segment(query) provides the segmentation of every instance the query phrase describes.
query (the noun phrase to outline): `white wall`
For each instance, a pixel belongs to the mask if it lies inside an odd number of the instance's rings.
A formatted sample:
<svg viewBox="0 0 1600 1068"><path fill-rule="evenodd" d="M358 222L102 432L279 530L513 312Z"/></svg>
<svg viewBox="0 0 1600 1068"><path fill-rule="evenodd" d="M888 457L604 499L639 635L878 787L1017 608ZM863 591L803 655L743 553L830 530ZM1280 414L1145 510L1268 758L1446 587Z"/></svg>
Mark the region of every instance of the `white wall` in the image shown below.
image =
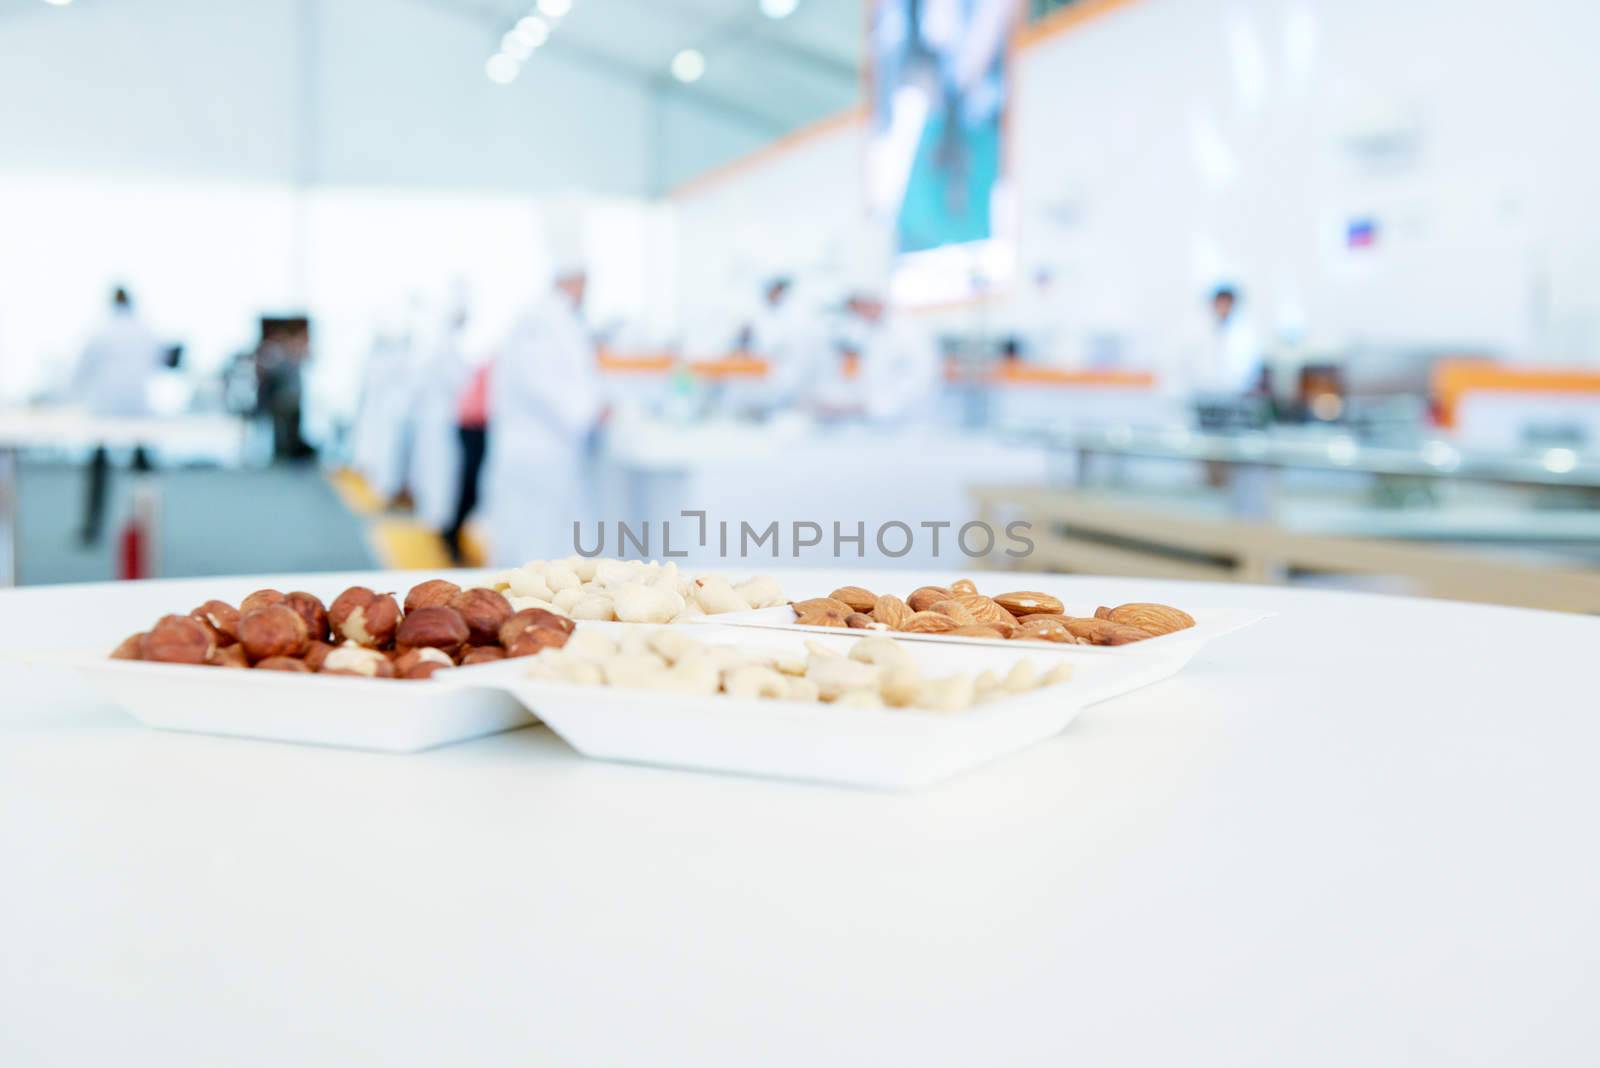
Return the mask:
<svg viewBox="0 0 1600 1068"><path fill-rule="evenodd" d="M1582 0L1457 0L1445 6L1369 0L1145 0L1018 53L1012 143L1024 264L1052 263L1067 295L1063 333L1122 332L1137 362L1163 365L1186 351L1202 293L1221 278L1240 282L1262 332L1303 331L1318 346L1362 343L1489 348L1519 358L1600 360L1600 217L1590 205L1600 181L1600 148L1587 133L1600 117L1600 87L1589 46L1600 34L1600 8ZM811 225L845 233L860 222L860 127L852 127L678 198L685 238L680 279L686 315L718 304L734 266L753 249L805 265L818 239ZM1362 253L1344 247L1345 222L1363 214L1379 220L1379 245Z"/></svg>

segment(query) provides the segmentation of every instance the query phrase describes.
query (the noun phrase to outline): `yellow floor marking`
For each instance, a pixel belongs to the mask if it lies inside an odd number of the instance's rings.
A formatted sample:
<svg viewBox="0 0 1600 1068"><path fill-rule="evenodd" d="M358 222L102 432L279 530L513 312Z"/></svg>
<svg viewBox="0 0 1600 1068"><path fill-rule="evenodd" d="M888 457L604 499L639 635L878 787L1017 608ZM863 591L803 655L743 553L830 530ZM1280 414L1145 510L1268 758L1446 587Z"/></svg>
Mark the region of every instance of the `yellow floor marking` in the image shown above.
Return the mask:
<svg viewBox="0 0 1600 1068"><path fill-rule="evenodd" d="M385 504L362 476L351 468L338 468L327 473L328 482L347 508L356 515L374 515L384 511Z"/></svg>
<svg viewBox="0 0 1600 1068"><path fill-rule="evenodd" d="M435 532L414 520L394 518L378 519L370 528L370 539L381 568L397 570L444 570L453 566L443 542Z"/></svg>

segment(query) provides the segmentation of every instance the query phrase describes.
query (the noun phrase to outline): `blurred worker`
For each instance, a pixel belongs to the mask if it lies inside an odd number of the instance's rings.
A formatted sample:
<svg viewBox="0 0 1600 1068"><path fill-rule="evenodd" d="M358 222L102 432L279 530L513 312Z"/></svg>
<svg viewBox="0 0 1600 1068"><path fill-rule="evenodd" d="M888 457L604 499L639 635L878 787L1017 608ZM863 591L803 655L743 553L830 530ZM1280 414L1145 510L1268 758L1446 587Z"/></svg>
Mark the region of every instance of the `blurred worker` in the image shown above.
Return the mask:
<svg viewBox="0 0 1600 1068"><path fill-rule="evenodd" d="M513 565L571 554L574 544L574 524L590 518L583 468L586 442L602 411L602 396L595 347L581 314L587 286L587 270L579 261L559 262L551 291L535 302L516 322L494 362L489 411L493 435L489 442L485 478L492 557L497 565Z"/></svg>
<svg viewBox="0 0 1600 1068"><path fill-rule="evenodd" d="M302 436L303 380L305 367L310 357L310 323L305 317L263 319L261 340L255 354L258 411L270 417L273 433L273 455L276 460L306 460L315 453Z"/></svg>
<svg viewBox="0 0 1600 1068"><path fill-rule="evenodd" d="M400 494L405 482L409 415L414 389L412 338L405 316L391 309L380 316L366 364L361 395L352 440L352 464L385 503Z"/></svg>
<svg viewBox="0 0 1600 1068"><path fill-rule="evenodd" d="M479 502L481 477L487 450L489 426L488 395L491 366L484 363L472 373L457 406L457 431L461 466L458 477L458 496L452 521L443 533L443 539L453 562L460 566L466 562L461 536L467 521L475 512Z"/></svg>
<svg viewBox="0 0 1600 1068"><path fill-rule="evenodd" d="M1256 391L1260 385L1263 366L1263 355L1255 333L1240 306L1242 302L1238 291L1229 285L1221 285L1212 292L1210 300L1212 335L1199 368L1195 388L1201 392L1239 396Z"/></svg>
<svg viewBox="0 0 1600 1068"><path fill-rule="evenodd" d="M858 394L867 419L881 424L903 424L924 421L934 412L941 373L941 362L935 339L919 323L891 312L883 295L888 280L855 287L846 305L858 324L859 351Z"/></svg>
<svg viewBox="0 0 1600 1068"><path fill-rule="evenodd" d="M93 416L109 418L135 418L148 415L148 388L164 365L166 349L136 314L131 296L124 287L115 288L109 317L87 344L75 372L71 390ZM102 531L109 476L109 458L104 446L96 446L89 463L87 494L80 539L87 545L97 542ZM135 447L132 464L134 471L148 471L151 467L143 447Z"/></svg>
<svg viewBox="0 0 1600 1068"><path fill-rule="evenodd" d="M792 406L817 373L828 352L828 339L816 310L805 305L796 294L796 282L791 276L780 274L768 279L763 294L763 304L750 329L748 347L768 364L768 374L761 398L763 407L770 411Z"/></svg>
<svg viewBox="0 0 1600 1068"><path fill-rule="evenodd" d="M411 442L408 484L412 492L416 516L432 530L444 535L453 523L459 499L460 449L457 425L458 400L472 372L464 350L464 334L468 319L467 296L459 285L446 303L446 311L437 327L419 341L410 419Z"/></svg>

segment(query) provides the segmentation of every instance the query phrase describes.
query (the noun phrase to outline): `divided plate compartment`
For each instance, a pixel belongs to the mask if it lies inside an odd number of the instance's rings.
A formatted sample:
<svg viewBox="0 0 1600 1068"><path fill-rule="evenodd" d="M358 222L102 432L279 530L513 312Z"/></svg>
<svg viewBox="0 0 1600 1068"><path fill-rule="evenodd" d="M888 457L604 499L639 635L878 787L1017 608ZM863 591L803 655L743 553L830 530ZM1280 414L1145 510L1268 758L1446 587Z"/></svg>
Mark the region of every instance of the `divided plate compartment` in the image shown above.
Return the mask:
<svg viewBox="0 0 1600 1068"><path fill-rule="evenodd" d="M1196 649L1208 642L1261 621L1274 613L1240 610L1194 611L1195 627L1119 646L1081 646L1042 642L867 629L832 628L797 624L792 608L784 606L692 618L690 624L768 629L796 634L862 637L875 634L913 642L927 642L1026 651L1068 650L1095 656L1170 655L1178 646L1191 645Z"/></svg>
<svg viewBox="0 0 1600 1068"><path fill-rule="evenodd" d="M861 709L802 702L738 699L722 695L701 697L533 680L510 661L485 667L549 727L583 755L604 760L884 789L923 787L1049 738L1066 728L1083 708L1176 675L1198 647L1142 658L1073 657L1074 677L1069 681L950 713L900 709ZM1067 650L968 648L926 645L909 649L929 677L991 669L1003 675L1018 660L1031 658L1042 673L1073 654ZM800 635L760 643L748 631L707 632L707 644L737 644L775 650L801 648ZM855 639L835 633L812 640L846 654Z"/></svg>
<svg viewBox="0 0 1600 1068"><path fill-rule="evenodd" d="M106 659L103 655L65 654L25 657L34 665L72 670L93 685L106 699L146 725L157 729L407 754L526 726L538 722L518 699L481 674L498 665L457 669L427 681L386 680L229 669Z"/></svg>

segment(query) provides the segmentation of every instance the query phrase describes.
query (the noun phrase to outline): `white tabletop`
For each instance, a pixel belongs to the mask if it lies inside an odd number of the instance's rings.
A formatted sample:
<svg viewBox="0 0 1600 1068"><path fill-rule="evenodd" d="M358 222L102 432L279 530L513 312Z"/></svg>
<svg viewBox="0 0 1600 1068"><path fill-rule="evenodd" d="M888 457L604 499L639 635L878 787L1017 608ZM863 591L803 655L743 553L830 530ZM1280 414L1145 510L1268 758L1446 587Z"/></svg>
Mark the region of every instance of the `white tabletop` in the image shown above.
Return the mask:
<svg viewBox="0 0 1600 1068"><path fill-rule="evenodd" d="M1273 608L1279 617L1213 644L1178 678L1090 710L1059 737L928 792L890 795L588 762L540 728L406 757L149 732L53 674L0 670L0 1065L688 1065L1515 1065L1592 1063L1600 1046L1600 853L1592 846L1600 798L1594 669L1600 622L1551 614L1353 595L1126 580L1031 578L1004 583L1058 592L1072 604L1150 597L1192 606ZM8 645L105 645L163 612L262 583L211 580L0 592L0 639ZM790 594L824 591L843 581L905 589L932 575L787 573ZM347 576L275 582L335 593Z"/></svg>

